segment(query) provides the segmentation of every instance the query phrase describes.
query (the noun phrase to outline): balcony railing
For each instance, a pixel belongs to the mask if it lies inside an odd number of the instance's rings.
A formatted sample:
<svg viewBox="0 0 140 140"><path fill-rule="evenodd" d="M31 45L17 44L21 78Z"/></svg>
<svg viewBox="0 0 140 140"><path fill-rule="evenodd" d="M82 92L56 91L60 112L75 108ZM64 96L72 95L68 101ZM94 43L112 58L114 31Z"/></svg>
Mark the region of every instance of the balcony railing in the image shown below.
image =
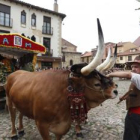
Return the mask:
<svg viewBox="0 0 140 140"><path fill-rule="evenodd" d="M46 51L46 53L44 54L41 55L43 56L48 56L52 57L53 55L53 49Z"/></svg>
<svg viewBox="0 0 140 140"><path fill-rule="evenodd" d="M11 27L13 27L13 19L11 18L5 18L1 16L0 17L0 26Z"/></svg>
<svg viewBox="0 0 140 140"><path fill-rule="evenodd" d="M54 35L53 34L53 28L52 27L48 28L47 26L42 26L42 34Z"/></svg>

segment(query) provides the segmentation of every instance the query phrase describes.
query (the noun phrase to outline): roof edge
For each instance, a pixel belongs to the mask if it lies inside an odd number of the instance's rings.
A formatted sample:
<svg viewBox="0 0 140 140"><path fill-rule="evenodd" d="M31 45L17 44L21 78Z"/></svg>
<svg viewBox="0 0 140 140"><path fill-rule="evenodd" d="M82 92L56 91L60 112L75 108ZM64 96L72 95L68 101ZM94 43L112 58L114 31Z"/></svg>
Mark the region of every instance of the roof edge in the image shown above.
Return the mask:
<svg viewBox="0 0 140 140"><path fill-rule="evenodd" d="M63 19L67 16L65 14L56 12L51 10L47 9L37 6L33 5L29 3L24 2L19 0L6 0L8 1L16 3L26 5L24 6L29 6L31 8L32 7L36 9L41 10L45 12L50 12L48 13L54 14L61 17L63 21Z"/></svg>

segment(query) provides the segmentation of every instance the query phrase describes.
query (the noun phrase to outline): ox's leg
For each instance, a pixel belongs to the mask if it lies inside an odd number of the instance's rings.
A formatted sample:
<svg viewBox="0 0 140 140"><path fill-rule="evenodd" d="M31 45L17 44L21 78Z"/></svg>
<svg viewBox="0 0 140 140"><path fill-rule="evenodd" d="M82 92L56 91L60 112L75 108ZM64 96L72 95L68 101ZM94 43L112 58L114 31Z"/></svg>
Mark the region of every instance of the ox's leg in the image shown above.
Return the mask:
<svg viewBox="0 0 140 140"><path fill-rule="evenodd" d="M23 117L22 113L19 113L19 123L18 132L18 136L21 137L25 134L23 126Z"/></svg>
<svg viewBox="0 0 140 140"><path fill-rule="evenodd" d="M36 124L41 135L43 139L44 140L51 140L49 133L49 125L44 122L42 122L36 121Z"/></svg>
<svg viewBox="0 0 140 140"><path fill-rule="evenodd" d="M16 131L15 123L16 115L16 109L12 103L12 101L8 98L7 97L8 101L8 107L11 119L12 128L11 135L11 139L13 140L17 140L18 139Z"/></svg>
<svg viewBox="0 0 140 140"><path fill-rule="evenodd" d="M62 136L63 135L56 135L56 140L61 140Z"/></svg>
<svg viewBox="0 0 140 140"><path fill-rule="evenodd" d="M83 138L84 137L81 131L82 128L81 128L80 124L78 124L75 126L76 136L79 137Z"/></svg>

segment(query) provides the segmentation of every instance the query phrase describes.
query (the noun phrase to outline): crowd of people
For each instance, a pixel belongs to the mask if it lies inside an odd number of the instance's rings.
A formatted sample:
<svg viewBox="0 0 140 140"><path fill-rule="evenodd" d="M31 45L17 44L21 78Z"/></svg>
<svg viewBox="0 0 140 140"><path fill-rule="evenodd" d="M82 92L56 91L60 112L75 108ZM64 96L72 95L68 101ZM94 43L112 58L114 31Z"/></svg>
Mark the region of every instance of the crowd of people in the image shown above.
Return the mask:
<svg viewBox="0 0 140 140"><path fill-rule="evenodd" d="M35 71L50 70L69 70L71 68L69 67L61 67L63 68L59 67L53 68L51 67L47 68L49 67L44 67L42 68L38 67L38 69L37 67Z"/></svg>

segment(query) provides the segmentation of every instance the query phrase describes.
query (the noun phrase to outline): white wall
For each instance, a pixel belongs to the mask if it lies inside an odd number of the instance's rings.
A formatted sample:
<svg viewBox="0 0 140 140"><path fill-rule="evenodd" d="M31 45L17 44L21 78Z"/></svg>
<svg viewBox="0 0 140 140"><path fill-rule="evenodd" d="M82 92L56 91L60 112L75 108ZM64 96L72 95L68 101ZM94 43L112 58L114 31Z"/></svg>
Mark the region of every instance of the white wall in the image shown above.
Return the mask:
<svg viewBox="0 0 140 140"><path fill-rule="evenodd" d="M23 33L27 36L31 37L33 34L36 38L36 42L43 44L43 37L46 37L51 39L51 49L53 49L53 57L60 57L61 55L61 40L62 36L61 32L62 24L62 18L56 15L50 13L44 12L39 11L41 10L32 9L32 6L31 8L26 6L22 6L21 4L17 4L12 2L1 0L0 3L7 5L11 7L11 17L13 20L13 27L11 28L4 27L0 27L1 30L6 30L11 32L9 33L19 33L19 34ZM43 16L51 17L51 27L53 27L53 35L46 35L42 34L43 18ZM26 25L25 27L21 25L21 11L23 11L23 9L26 13ZM31 23L31 16L34 12L36 16L36 28L34 29L32 28Z"/></svg>

